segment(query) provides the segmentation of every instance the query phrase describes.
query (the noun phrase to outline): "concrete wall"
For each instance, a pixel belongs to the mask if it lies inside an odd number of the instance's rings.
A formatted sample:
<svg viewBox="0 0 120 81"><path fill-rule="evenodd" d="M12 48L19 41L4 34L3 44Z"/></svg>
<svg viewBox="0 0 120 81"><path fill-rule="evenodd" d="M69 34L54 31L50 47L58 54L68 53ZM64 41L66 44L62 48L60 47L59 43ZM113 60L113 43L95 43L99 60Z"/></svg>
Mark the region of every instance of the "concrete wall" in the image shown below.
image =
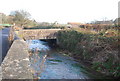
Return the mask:
<svg viewBox="0 0 120 81"><path fill-rule="evenodd" d="M24 36L22 37L26 40L31 39L56 39L57 33L57 32L61 30L62 29L30 29L28 30L29 29L20 31L19 32L18 34Z"/></svg>
<svg viewBox="0 0 120 81"><path fill-rule="evenodd" d="M12 45L7 54L7 55L3 61L1 65L2 69L2 79L29 79L31 81L33 78L32 72L31 71L29 58L28 47L25 41L20 39L16 40L15 40Z"/></svg>

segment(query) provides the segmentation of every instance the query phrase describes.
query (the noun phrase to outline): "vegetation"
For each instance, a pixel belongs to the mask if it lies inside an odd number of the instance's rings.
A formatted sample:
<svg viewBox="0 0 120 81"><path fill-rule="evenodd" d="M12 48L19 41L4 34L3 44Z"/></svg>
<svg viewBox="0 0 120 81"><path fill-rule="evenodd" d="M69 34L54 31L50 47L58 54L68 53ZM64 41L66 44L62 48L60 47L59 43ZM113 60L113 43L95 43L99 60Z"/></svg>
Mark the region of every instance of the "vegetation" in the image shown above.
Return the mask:
<svg viewBox="0 0 120 81"><path fill-rule="evenodd" d="M8 22L7 20L7 16L5 14L1 13L0 14L0 24L4 24Z"/></svg>
<svg viewBox="0 0 120 81"><path fill-rule="evenodd" d="M70 51L69 56L71 56L78 60L81 60L89 64L92 69L96 69L95 70L108 76L119 77L120 77L120 56L118 53L118 48L120 45L120 41L119 43L120 38L120 34L118 30L117 29L119 28L120 24L119 20L120 18L118 18L114 21L114 25L105 25L95 24L95 23L91 25L89 24L82 28L78 27L79 28L73 28L66 30L65 31L65 27L61 26L57 26L57 24L56 22L51 24L47 23L43 23L39 24L34 20L31 20L30 18L31 14L27 12L22 10L18 11L19 10L15 11L14 11L8 16L2 13L2 15L0 12L0 18L2 22L0 22L0 24L14 24L23 28L24 26L24 29L58 29L56 28L64 29L63 31L59 31L58 34L59 45L63 50L67 50L69 53ZM48 61L61 62L63 61L53 59L55 60L50 60ZM0 29L2 29L2 26L0 26ZM22 37L22 34L20 34L20 37ZM74 65L77 67L78 67L78 65ZM90 31L93 30L95 31Z"/></svg>
<svg viewBox="0 0 120 81"><path fill-rule="evenodd" d="M9 15L8 16L3 13L0 14L0 18L2 19L2 22L0 22L2 24L15 24L16 26L25 27L32 27L37 25L37 22L35 20L31 20L30 17L31 16L29 12L22 10L18 10L11 12L11 14Z"/></svg>
<svg viewBox="0 0 120 81"><path fill-rule="evenodd" d="M98 33L86 33L76 30L78 31L74 30L69 30L59 31L58 34L59 45L63 50L67 50L69 53L68 54L78 60L81 60L88 63L92 69L96 69L95 70L108 76L119 77L120 77L120 57L118 53L118 46L120 46L120 44L118 40L119 39L118 32L117 30L111 29L112 30L107 30L103 32L102 31ZM114 33L111 34L111 32L113 32L114 30Z"/></svg>
<svg viewBox="0 0 120 81"><path fill-rule="evenodd" d="M30 20L30 15L31 17L30 13L22 10L18 11L15 11L11 12L11 15L9 15L13 17L12 22L13 20L13 24L14 23L18 26L24 27L23 26L25 27L26 26L34 26L36 24L34 20L32 20L34 21Z"/></svg>
<svg viewBox="0 0 120 81"><path fill-rule="evenodd" d="M65 27L60 25L59 26L57 22L56 24L57 21L54 22L54 23L42 22L37 24L39 25L32 27L26 27L23 29L64 29Z"/></svg>
<svg viewBox="0 0 120 81"><path fill-rule="evenodd" d="M26 27L23 29L63 29L65 28L61 26L61 27L49 26L38 26L34 27L29 27L31 28Z"/></svg>

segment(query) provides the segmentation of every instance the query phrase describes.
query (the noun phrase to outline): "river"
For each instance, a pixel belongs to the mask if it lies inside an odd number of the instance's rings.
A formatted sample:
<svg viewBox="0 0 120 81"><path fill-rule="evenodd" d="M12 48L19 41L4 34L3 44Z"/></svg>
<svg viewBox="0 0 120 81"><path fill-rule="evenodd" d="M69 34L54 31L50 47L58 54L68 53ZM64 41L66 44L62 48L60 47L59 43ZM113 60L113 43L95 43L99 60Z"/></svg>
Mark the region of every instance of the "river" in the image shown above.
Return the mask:
<svg viewBox="0 0 120 81"><path fill-rule="evenodd" d="M59 53L51 48L48 44L47 42L39 40L27 40L26 42L28 43L30 51L31 49L32 51L32 52L30 56L31 66L33 68L34 72L34 76L36 76L41 79L88 79L91 77L87 74L85 74L83 70L85 69L81 68L79 67L81 67L79 63L74 60L73 58L60 53Z"/></svg>

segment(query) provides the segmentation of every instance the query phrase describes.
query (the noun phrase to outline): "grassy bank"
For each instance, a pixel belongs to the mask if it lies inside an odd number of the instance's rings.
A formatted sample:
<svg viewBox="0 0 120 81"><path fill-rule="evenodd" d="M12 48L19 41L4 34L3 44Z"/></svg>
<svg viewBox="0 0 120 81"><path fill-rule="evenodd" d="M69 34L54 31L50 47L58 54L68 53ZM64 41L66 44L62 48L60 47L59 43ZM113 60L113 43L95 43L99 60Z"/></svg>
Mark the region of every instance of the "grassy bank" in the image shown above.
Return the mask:
<svg viewBox="0 0 120 81"><path fill-rule="evenodd" d="M67 50L69 52L68 55L73 57L78 60L83 61L89 64L91 68L107 76L116 77L120 77L120 55L118 55L118 46L120 46L120 44L118 40L119 38L119 36L115 35L117 36L109 36L103 32L92 34L94 33L84 33L73 30L66 30L62 31L59 31L58 36L59 44L60 48L64 49L62 50Z"/></svg>

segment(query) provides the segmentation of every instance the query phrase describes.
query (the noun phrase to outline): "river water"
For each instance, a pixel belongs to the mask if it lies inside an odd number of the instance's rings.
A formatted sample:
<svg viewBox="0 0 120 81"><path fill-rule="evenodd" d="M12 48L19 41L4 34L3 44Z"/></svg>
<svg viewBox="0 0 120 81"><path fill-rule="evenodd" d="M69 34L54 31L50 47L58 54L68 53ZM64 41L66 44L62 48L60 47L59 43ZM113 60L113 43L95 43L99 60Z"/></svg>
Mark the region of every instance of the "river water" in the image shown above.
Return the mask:
<svg viewBox="0 0 120 81"><path fill-rule="evenodd" d="M32 51L32 53L30 57L31 64L31 68L32 67L34 72L34 76L36 76L40 78L41 79L88 79L90 78L89 75L85 74L82 68L80 68L80 64L78 62L74 61L74 59L70 57L63 54L59 53L48 46L48 43L43 41L37 40L27 40L26 42L28 43L30 51L31 49ZM36 50L37 48L37 52Z"/></svg>

